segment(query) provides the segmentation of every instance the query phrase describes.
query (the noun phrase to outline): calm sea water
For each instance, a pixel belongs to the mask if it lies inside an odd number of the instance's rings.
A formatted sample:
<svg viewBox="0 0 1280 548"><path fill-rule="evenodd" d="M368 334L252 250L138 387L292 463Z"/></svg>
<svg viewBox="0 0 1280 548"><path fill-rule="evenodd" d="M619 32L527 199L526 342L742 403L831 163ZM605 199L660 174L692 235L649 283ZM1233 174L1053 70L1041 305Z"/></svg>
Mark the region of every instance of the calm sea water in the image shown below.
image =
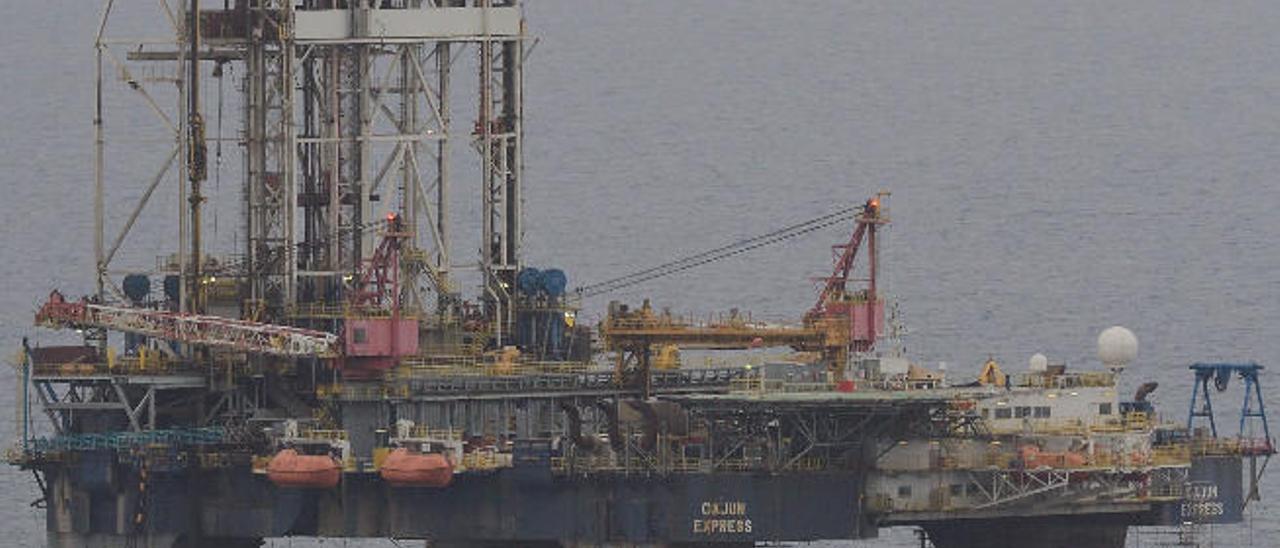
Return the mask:
<svg viewBox="0 0 1280 548"><path fill-rule="evenodd" d="M721 2L531 0L526 8L531 28L540 38L527 72L527 261L567 269L574 283L598 280L809 218L890 189L893 224L884 253L890 289L900 301L908 351L926 365L946 360L953 376L972 375L989 354L1018 368L1036 351L1079 367L1094 367L1094 336L1107 325L1126 324L1141 337L1140 357L1126 375L1126 391L1151 378L1162 384L1154 399L1172 418L1184 414L1189 395L1188 362L1219 359L1272 361L1280 352L1280 191L1272 179L1280 170L1280 110L1274 103L1280 84L1280 4L1263 2L997 0L986 2ZM27 334L34 305L53 286L77 293L90 289L92 38L98 8L82 0L7 3L0 21L0 178L3 236L0 240L0 338L8 355ZM737 307L776 320L797 319L815 296L811 279L827 268L829 246L847 235L834 230L612 295L633 302L648 296L679 311L703 313ZM7 546L42 546L43 514L27 505L37 497L30 475L0 469L0 517ZM154 138L144 153L121 148L111 159L120 193L109 202L118 219L165 153ZM1254 505L1251 526L1216 529L1217 544L1270 546L1280 527L1271 502ZM156 228L121 255L125 264L145 265L172 246L172 232ZM141 227L166 227L176 203L169 185ZM121 93L122 125L152 123L136 99ZM871 547L912 546L910 531L887 531ZM214 198L232 199L236 169L228 166ZM1272 409L1280 403L1280 378L1269 372ZM1280 495L1280 482L1273 474L1264 485L1264 497ZM220 222L225 236L236 224L228 212ZM14 389L5 389L0 405L12 406ZM586 303L598 316L604 299ZM13 386L7 367L0 382Z"/></svg>

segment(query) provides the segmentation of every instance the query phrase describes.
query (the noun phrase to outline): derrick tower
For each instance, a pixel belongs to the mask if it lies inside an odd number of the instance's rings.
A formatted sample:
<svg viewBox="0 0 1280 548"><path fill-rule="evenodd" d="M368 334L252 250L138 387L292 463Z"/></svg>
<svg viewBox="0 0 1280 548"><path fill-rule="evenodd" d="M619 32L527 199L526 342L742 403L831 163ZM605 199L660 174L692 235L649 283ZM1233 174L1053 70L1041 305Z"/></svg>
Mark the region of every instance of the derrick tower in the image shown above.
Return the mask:
<svg viewBox="0 0 1280 548"><path fill-rule="evenodd" d="M488 328L509 333L515 275L520 265L523 15L517 0L209 0L165 0L145 8L105 1L96 39L98 76L96 128L95 255L100 299L125 301L118 277L130 272L171 276L176 309L197 310L192 296L210 293L213 313L330 327L307 312L338 302L374 251L387 214L395 214L405 225L406 302L451 317L461 303L454 273L460 266L479 269ZM156 114L170 154L146 186L114 174L114 139L136 128L119 124L107 108L129 107L112 95L139 96L140 106ZM115 265L139 218L173 219L178 217L178 238L165 238L154 269ZM451 203L456 192L479 197L482 218L478 258L455 249ZM235 235L209 238L210 218L188 204L235 209ZM199 192L186 182L205 146L209 172L232 183ZM152 197L177 190L178 211L160 212ZM144 188L126 217L105 205L137 193ZM453 167L469 158L479 158L477 173L457 178ZM131 38L120 34L163 35L153 25L167 25L171 38ZM204 121L207 143L190 126ZM473 77L459 81L456 72L475 69ZM203 253L192 250L192 240L204 242ZM194 90L202 90L203 101L189 101ZM141 20L155 23L138 31ZM163 183L177 178L176 190Z"/></svg>

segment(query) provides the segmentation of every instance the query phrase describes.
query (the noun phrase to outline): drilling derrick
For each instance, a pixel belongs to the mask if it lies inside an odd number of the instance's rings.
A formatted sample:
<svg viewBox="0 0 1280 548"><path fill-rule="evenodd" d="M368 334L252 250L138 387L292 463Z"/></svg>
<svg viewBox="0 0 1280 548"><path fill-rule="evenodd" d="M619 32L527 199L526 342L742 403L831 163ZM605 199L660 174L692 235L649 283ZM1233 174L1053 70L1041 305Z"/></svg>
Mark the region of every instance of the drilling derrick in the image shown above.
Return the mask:
<svg viewBox="0 0 1280 548"><path fill-rule="evenodd" d="M484 185L482 252L482 267L484 272L487 314L494 319L494 329L499 340L513 329L517 273L520 269L521 211L520 183L521 165L522 108L521 103L523 49L521 41L495 41L486 39L480 43L480 115L475 128L476 145L481 154ZM491 0L481 0L488 5Z"/></svg>
<svg viewBox="0 0 1280 548"><path fill-rule="evenodd" d="M298 157L294 120L294 48L287 43L289 24L285 3L266 0L239 0L232 11L207 13L202 16L205 25L220 29L218 37L226 46L242 52L244 73L241 90L244 97L242 127L245 175L243 195L245 202L245 261L247 284L242 285L242 300L249 308L266 312L266 318L281 319L284 306L295 302L298 267L296 248L309 249L309 245L295 246L294 219L298 197L297 188Z"/></svg>
<svg viewBox="0 0 1280 548"><path fill-rule="evenodd" d="M194 96L201 80L236 75L241 124L236 141L243 165L241 258L232 259L233 271L207 272L199 247L177 251L171 268L184 274L184 286L202 286L212 274L235 280L241 315L263 320L307 322L326 329L337 325L296 314L300 308L343 302L343 286L377 248L377 223L387 213L397 213L409 233L405 248L409 298L420 307L433 292L441 315L454 315L461 298L450 275L457 264L475 265L467 256L454 263L450 212L452 113L451 74L468 59L461 49L474 45L479 95L469 142L481 159L482 244L477 257L482 270L481 296L488 320L484 324L501 342L512 329L516 271L520 265L521 72L524 32L520 8L512 1L474 0L400 0L391 2L322 0L236 0L183 18L178 40L168 46L141 42L127 54L132 62L172 61L185 69L174 74ZM195 207L181 215L183 242L191 241L203 224ZM197 100L179 107L183 127L200 123ZM99 248L99 267L104 273L113 255ZM106 50L111 10L108 6L100 48ZM193 136L187 148L200 150ZM190 175L204 175L191 163Z"/></svg>
<svg viewBox="0 0 1280 548"><path fill-rule="evenodd" d="M98 290L82 307L89 316L58 321L82 331L99 358L107 354L107 331L127 333L127 351L163 352L167 361L193 367L244 359L246 368L230 370L218 389L230 390L244 406L284 406L296 417L314 411L285 392L314 387L330 366L351 378L367 377L419 352L419 339L437 342L431 352L455 352L438 341L465 341L470 354L512 341L515 272L519 269L521 64L525 36L522 10L514 0L232 0L226 1L170 0L156 7L105 1L96 39L98 59L94 235ZM104 207L119 195L138 193L127 178L118 177L108 144L140 124L114 126L106 95L121 92L135 97L173 137L173 149L126 218ZM477 118L459 125L459 133L482 160L477 180L462 187L483 207L481 249L454 259L449 205L458 186L453 182L452 117L461 100ZM178 230L152 268L140 268L136 255L123 265L137 223L176 218ZM465 307L452 272L479 264L478 304ZM172 39L133 38L116 29L149 19L153 27L172 30ZM275 350L270 336L321 340L322 351ZM452 93L451 77L460 70L476 70L477 95ZM152 199L176 179L178 211L159 212ZM234 231L217 232L219 210L235 215ZM392 291L368 294L387 272L394 276ZM163 279L164 294L150 292L151 281ZM464 308L471 312L465 332L459 319ZM390 341L363 339L370 334L390 334ZM261 377L281 393L260 390ZM435 336L432 331L473 334ZM129 279L143 289L131 293ZM236 184L218 186L223 177Z"/></svg>

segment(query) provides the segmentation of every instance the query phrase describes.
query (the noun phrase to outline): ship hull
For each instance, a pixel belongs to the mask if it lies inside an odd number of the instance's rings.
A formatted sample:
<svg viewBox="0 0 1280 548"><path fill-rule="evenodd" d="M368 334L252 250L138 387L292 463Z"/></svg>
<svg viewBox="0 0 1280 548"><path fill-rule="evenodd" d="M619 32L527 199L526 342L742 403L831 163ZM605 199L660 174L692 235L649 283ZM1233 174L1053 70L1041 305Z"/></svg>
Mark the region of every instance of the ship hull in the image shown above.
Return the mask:
<svg viewBox="0 0 1280 548"><path fill-rule="evenodd" d="M690 473L665 475L563 476L542 467L519 467L486 474L461 474L446 488L394 488L374 475L346 473L337 487L325 490L280 488L261 475L239 468L152 471L143 478L137 471L102 454L71 465L53 465L43 471L49 482L48 539L49 547L106 548L124 547L135 537L140 547L188 548L257 546L260 539L293 536L344 538L372 537L433 540L440 546L472 547L493 546L750 546L763 542L875 538L880 519L861 505L863 478L855 471L774 474L754 473ZM1137 513L1112 513L943 521L921 524L939 548L1022 546L1105 548L1122 548L1128 526L1160 523L1168 508Z"/></svg>
<svg viewBox="0 0 1280 548"><path fill-rule="evenodd" d="M143 480L136 471L103 458L97 462L47 468L49 546L108 548L132 536L149 540L142 546L202 547L215 534L226 546L285 536L372 537L433 540L459 546L509 545L620 546L739 545L784 540L853 539L874 537L877 529L860 505L861 478L854 472L775 474L737 473L650 475L582 478L553 475L547 468L514 468L481 475L460 475L447 487L415 488L392 487L375 475L347 473L337 488L325 490L280 488L261 475L238 469L153 471ZM144 516L135 527L135 514Z"/></svg>

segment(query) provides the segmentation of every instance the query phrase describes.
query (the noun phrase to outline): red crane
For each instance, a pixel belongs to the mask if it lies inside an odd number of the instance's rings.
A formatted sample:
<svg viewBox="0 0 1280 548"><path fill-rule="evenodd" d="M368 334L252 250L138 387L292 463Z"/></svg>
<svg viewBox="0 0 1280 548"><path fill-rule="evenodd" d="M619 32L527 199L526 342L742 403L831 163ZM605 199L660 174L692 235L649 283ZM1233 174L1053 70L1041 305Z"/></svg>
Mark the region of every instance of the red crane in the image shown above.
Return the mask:
<svg viewBox="0 0 1280 548"><path fill-rule="evenodd" d="M388 311L394 316L398 316L401 305L399 278L402 244L410 235L404 228L402 220L394 213L387 214L386 231L373 255L363 262L358 278L347 295L354 308L378 308Z"/></svg>
<svg viewBox="0 0 1280 548"><path fill-rule="evenodd" d="M878 268L877 235L878 226L889 223L887 216L882 215L881 198L886 195L882 193L867 200L855 218L855 229L847 243L833 246L833 253L836 257L833 273L830 277L819 279L824 285L816 303L806 314L804 319L807 326L823 323L833 326L842 326L847 323L851 351L860 352L871 350L883 330L884 316L884 303L877 292L877 272ZM849 286L850 279L858 253L865 240L867 249L868 275L865 288L851 292Z"/></svg>
<svg viewBox="0 0 1280 548"><path fill-rule="evenodd" d="M351 314L344 318L343 327L344 357L338 362L346 378L372 378L395 366L401 357L417 354L419 347L418 319L403 317L400 283L400 264L403 244L410 236L398 215L390 212L387 216L386 231L373 255L362 264L358 277L348 289L348 298L351 304Z"/></svg>

